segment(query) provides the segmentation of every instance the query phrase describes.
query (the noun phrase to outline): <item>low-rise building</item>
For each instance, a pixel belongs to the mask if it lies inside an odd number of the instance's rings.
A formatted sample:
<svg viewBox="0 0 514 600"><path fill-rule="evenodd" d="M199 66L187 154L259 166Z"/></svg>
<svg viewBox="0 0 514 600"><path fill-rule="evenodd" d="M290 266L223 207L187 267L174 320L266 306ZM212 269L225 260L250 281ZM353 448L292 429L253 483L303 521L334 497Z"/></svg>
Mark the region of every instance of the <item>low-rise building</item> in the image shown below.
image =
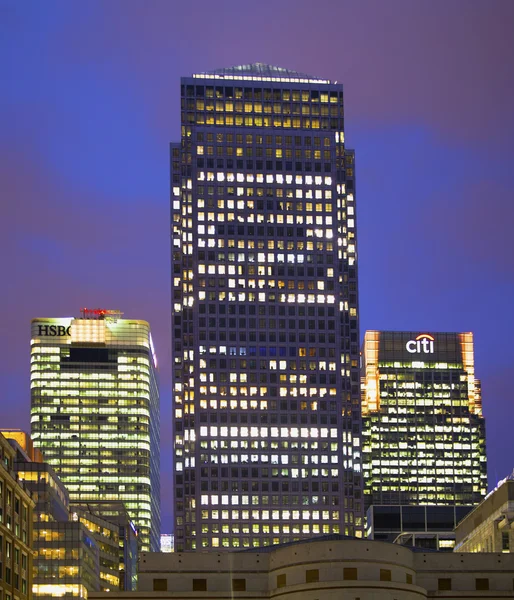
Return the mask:
<svg viewBox="0 0 514 600"><path fill-rule="evenodd" d="M33 562L32 539L32 529L33 511L35 503L30 492L19 478L14 470L14 464L16 453L4 436L0 432L0 600L30 600L32 596L32 568Z"/></svg>
<svg viewBox="0 0 514 600"><path fill-rule="evenodd" d="M33 446L30 437L22 432L6 431L13 458L12 467L18 478L32 494L36 504L33 516L33 548L35 552L33 591L34 597L43 600L57 596L70 597L86 597L90 591L115 591L136 588L138 544L137 533L122 502L101 502L79 505L70 505L68 491L54 470Z"/></svg>
<svg viewBox="0 0 514 600"><path fill-rule="evenodd" d="M500 552L507 553L514 552L514 473L500 482L493 491L488 494L484 500L456 526L456 540L455 551L464 552Z"/></svg>
<svg viewBox="0 0 514 600"><path fill-rule="evenodd" d="M68 492L51 466L46 463L27 461L16 439L13 445L17 453L16 460L13 465L18 477L32 493L36 503L33 515L33 532L34 566L33 597L38 600L48 600L56 596L67 597L87 597L88 591L100 591L100 551L97 543L88 528L82 523L70 520Z"/></svg>
<svg viewBox="0 0 514 600"><path fill-rule="evenodd" d="M336 535L230 553L141 553L138 592L132 593L89 594L89 600L138 600L146 598L185 600L253 598L252 600L286 597L290 600L421 600L429 598L457 598L464 599L514 598L514 555L498 553L484 555L438 552L425 552L394 544L351 538Z"/></svg>
<svg viewBox="0 0 514 600"><path fill-rule="evenodd" d="M408 505L373 505L368 508L366 518L366 538L378 541L386 541L419 548L452 552L455 545L455 528L457 524L474 506L447 506L425 505L412 506Z"/></svg>
<svg viewBox="0 0 514 600"><path fill-rule="evenodd" d="M87 506L75 505L70 505L71 520L80 522L85 526L95 540L98 547L99 559L99 567L100 591L116 591L120 589L119 552L119 529L117 525L103 518L97 514L89 513Z"/></svg>
<svg viewBox="0 0 514 600"><path fill-rule="evenodd" d="M34 544L37 550L35 565L34 582L33 591L35 600L50 600L56 597L73 598L71 597L87 598L90 591L100 591L99 562L99 548L92 535L82 523L71 521L53 521L34 528Z"/></svg>
<svg viewBox="0 0 514 600"><path fill-rule="evenodd" d="M113 530L113 524L116 530L117 544L117 559L113 562L111 558L105 557L110 563L119 565L118 577L120 590L135 590L137 586L137 564L141 541L136 528L123 502L100 501L77 504L72 504L70 508L72 516L78 512L83 515L82 520L89 515L89 519L97 517L107 522L107 530L96 540L103 544L107 543L101 539L108 530Z"/></svg>

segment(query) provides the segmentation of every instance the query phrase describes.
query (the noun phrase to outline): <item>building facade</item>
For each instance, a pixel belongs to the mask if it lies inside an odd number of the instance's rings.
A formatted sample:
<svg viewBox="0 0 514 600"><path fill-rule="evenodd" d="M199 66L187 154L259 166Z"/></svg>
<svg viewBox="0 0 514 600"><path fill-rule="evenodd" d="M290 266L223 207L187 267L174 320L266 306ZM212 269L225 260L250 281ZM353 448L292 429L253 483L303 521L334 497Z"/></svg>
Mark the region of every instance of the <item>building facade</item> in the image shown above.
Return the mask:
<svg viewBox="0 0 514 600"><path fill-rule="evenodd" d="M33 534L34 568L33 597L38 600L49 600L56 596L67 598L87 596L88 591L101 591L99 575L99 560L98 549L85 528L69 521L69 497L67 491L53 469L45 462L28 462L18 451L18 455L14 467L19 478L32 493L36 501L34 512Z"/></svg>
<svg viewBox="0 0 514 600"><path fill-rule="evenodd" d="M180 143L171 145L173 318L172 337L175 456L175 549L255 547L327 533L362 535L363 517L360 441L359 350L354 152L345 147L342 84L259 63L190 76L181 80L182 132Z"/></svg>
<svg viewBox="0 0 514 600"><path fill-rule="evenodd" d="M31 326L31 428L34 445L42 451L47 462L53 467L68 490L72 501L78 503L103 500L123 501L140 533L143 548L158 550L160 533L159 426L159 395L156 374L157 366L149 325L146 321L122 319L120 311L92 310L83 309L81 318L33 319Z"/></svg>
<svg viewBox="0 0 514 600"><path fill-rule="evenodd" d="M31 600L33 575L32 522L35 503L31 493L17 476L14 470L14 462L17 454L0 432L0 600Z"/></svg>
<svg viewBox="0 0 514 600"><path fill-rule="evenodd" d="M71 520L82 524L89 532L91 536L95 541L98 548L98 566L100 587L100 591L120 591L120 551L119 530L118 525L107 520L98 514L89 512L87 505L79 505L75 504L70 506L70 512Z"/></svg>
<svg viewBox="0 0 514 600"><path fill-rule="evenodd" d="M475 377L474 366L473 337L471 333L450 333L392 332L367 331L364 338L362 373L363 447L365 479L367 483L366 497L367 505L476 505L484 498L487 488L485 430L479 382Z"/></svg>
<svg viewBox="0 0 514 600"><path fill-rule="evenodd" d="M148 598L172 598L176 600L215 598L219 600L245 598L268 600L273 598L341 600L421 600L429 598L458 598L462 600L514 597L514 556L506 554L487 554L481 555L415 551L411 549L382 542L352 539L318 539L231 553L207 552L142 554L140 563L139 588L137 593L90 594L90 599L138 600Z"/></svg>
<svg viewBox="0 0 514 600"><path fill-rule="evenodd" d="M36 501L33 530L34 570L33 597L39 600L48 600L55 597L69 598L84 597L91 591L106 591L135 590L137 586L138 539L136 530L123 503L119 502L100 501L81 505L70 505L68 492L51 466L44 462L30 459L41 458L41 454L33 448L31 439L26 433L8 430L5 434L16 453L13 467L18 477Z"/></svg>
<svg viewBox="0 0 514 600"><path fill-rule="evenodd" d="M366 538L380 541L386 541L408 546L432 550L451 552L455 546L455 528L458 522L474 508L471 506L439 505L370 505L366 514Z"/></svg>
<svg viewBox="0 0 514 600"><path fill-rule="evenodd" d="M116 526L115 530L118 538L118 546L117 548L118 560L116 561L109 557L110 562L117 562L119 565L119 573L118 577L120 590L136 590L137 586L137 565L139 553L139 549L141 544L136 527L133 523L127 510L122 502L98 501L100 502L90 502L80 505L73 504L70 508L72 515L77 512L76 509L81 508L79 514L90 515L106 521L106 522ZM107 524L107 532L111 529Z"/></svg>
<svg viewBox="0 0 514 600"><path fill-rule="evenodd" d="M484 500L456 526L456 540L455 551L462 552L481 552L514 553L514 473L500 482L494 490L488 494Z"/></svg>
<svg viewBox="0 0 514 600"><path fill-rule="evenodd" d="M55 597L68 598L87 598L89 593L102 591L100 575L100 553L98 545L88 529L81 522L67 521L52 521L43 526L38 523L34 530L34 543L37 551L34 577L33 594L34 600L50 600Z"/></svg>
<svg viewBox="0 0 514 600"><path fill-rule="evenodd" d="M69 497L66 489L50 465L32 460L41 458L41 453L33 448L31 439L26 433L6 431L5 434L16 453L13 466L18 478L31 493L36 503L33 513L33 534L32 547L34 552L32 598L39 600L50 600L55 597L68 598L87 597L88 592L106 590L100 584L100 562L99 549L86 527L69 521Z"/></svg>

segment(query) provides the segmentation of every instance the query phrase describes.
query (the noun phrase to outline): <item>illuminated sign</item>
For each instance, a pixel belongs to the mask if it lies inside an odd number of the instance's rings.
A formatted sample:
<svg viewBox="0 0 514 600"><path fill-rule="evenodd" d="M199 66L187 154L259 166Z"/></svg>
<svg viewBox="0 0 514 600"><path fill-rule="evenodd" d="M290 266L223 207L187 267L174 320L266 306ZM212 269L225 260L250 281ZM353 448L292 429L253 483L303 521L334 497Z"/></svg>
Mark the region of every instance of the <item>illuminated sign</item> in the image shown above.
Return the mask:
<svg viewBox="0 0 514 600"><path fill-rule="evenodd" d="M60 336L58 337L67 336L71 336L71 326L55 325L38 325L38 335L41 336L55 336L53 337Z"/></svg>
<svg viewBox="0 0 514 600"><path fill-rule="evenodd" d="M82 308L81 312L84 319L89 319L93 318L100 319L109 319L115 321L123 316L123 312L116 310L101 309L101 308L94 309Z"/></svg>
<svg viewBox="0 0 514 600"><path fill-rule="evenodd" d="M409 353L417 353L434 354L434 337L428 334L420 334L414 339L416 340L411 340L406 343L406 348Z"/></svg>

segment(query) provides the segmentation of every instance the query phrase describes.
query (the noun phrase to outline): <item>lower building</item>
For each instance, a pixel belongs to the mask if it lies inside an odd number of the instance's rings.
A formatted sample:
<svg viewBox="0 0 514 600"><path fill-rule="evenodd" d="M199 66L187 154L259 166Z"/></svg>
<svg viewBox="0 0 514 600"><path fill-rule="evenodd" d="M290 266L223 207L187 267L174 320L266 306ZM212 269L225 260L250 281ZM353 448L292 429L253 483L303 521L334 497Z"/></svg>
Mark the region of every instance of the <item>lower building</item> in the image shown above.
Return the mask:
<svg viewBox="0 0 514 600"><path fill-rule="evenodd" d="M14 463L16 456L16 452L10 445L4 436L0 432L0 600L30 600L32 596L32 570L33 566L32 533L33 510L35 505L34 499L28 489L20 480L14 470Z"/></svg>
<svg viewBox="0 0 514 600"><path fill-rule="evenodd" d="M38 600L49 600L57 596L62 598L87 597L88 591L99 591L103 589L100 584L100 548L89 530L83 523L70 521L68 492L50 465L43 462L31 462L26 460L24 449L20 448L16 440L10 440L17 451L16 461L13 466L18 477L33 494L36 501L33 520L34 576L33 583L33 597Z"/></svg>
<svg viewBox="0 0 514 600"><path fill-rule="evenodd" d="M40 463L44 460L41 452L34 446L30 435L23 431L18 429L2 429L0 432L9 442L9 443L15 450L18 455L22 455L25 460L31 462L36 462Z"/></svg>
<svg viewBox="0 0 514 600"><path fill-rule="evenodd" d="M120 587L119 529L117 525L107 520L98 514L89 513L87 506L75 505L70 505L71 521L77 521L83 524L91 534L98 546L99 556L99 569L100 591L118 591Z"/></svg>
<svg viewBox="0 0 514 600"><path fill-rule="evenodd" d="M455 550L461 552L488 552L509 553L514 552L514 472L510 476L498 483L495 489L487 495L485 499L456 526L456 541Z"/></svg>
<svg viewBox="0 0 514 600"><path fill-rule="evenodd" d="M137 600L145 598L202 599L233 600L239 598L263 599L286 598L290 600L421 600L429 598L457 598L464 599L514 598L514 556L505 554L474 555L437 552L423 552L392 544L333 535L325 537L229 553L141 553L138 592L132 593L89 594L90 600Z"/></svg>
<svg viewBox="0 0 514 600"><path fill-rule="evenodd" d="M12 465L18 479L34 496L36 503L33 519L33 546L35 553L33 594L40 600L56 597L85 597L92 591L136 590L137 576L137 559L139 547L137 532L122 502L101 502L70 505L68 491L51 466L42 461L42 457L31 448L30 437L20 437L20 431L11 437L11 432L5 432L15 459Z"/></svg>
<svg viewBox="0 0 514 600"><path fill-rule="evenodd" d="M107 530L112 529L112 524L116 525L116 536L118 539L118 544L117 549L118 557L115 562L119 565L119 573L118 577L120 590L135 590L137 586L137 564L141 543L138 533L123 502L97 501L99 502L90 502L80 505L71 505L72 516L78 510L85 516L89 515L103 519L108 522Z"/></svg>
<svg viewBox="0 0 514 600"><path fill-rule="evenodd" d="M402 505L373 505L367 509L366 522L366 537L373 540L386 541L419 548L452 552L455 545L455 526L474 506L445 506L423 505L418 506Z"/></svg>
<svg viewBox="0 0 514 600"><path fill-rule="evenodd" d="M55 597L66 598L87 598L90 592L100 590L99 547L91 534L83 523L71 521L56 521L34 528L34 542L36 549L36 560L33 590L34 599L41 600L50 600Z"/></svg>

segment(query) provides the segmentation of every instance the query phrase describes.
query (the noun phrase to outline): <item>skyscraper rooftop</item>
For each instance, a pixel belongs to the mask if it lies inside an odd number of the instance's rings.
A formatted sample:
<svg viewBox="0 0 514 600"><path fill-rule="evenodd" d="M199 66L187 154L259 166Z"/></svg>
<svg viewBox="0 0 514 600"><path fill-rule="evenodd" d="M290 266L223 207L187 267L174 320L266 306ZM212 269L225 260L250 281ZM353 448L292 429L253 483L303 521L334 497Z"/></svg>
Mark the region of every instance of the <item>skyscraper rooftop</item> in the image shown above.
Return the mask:
<svg viewBox="0 0 514 600"><path fill-rule="evenodd" d="M331 84L330 80L315 77L289 69L273 65L257 62L257 63L221 68L206 72L193 74L193 78L212 78L235 79L282 81L282 82L289 81L305 83L315 82Z"/></svg>

